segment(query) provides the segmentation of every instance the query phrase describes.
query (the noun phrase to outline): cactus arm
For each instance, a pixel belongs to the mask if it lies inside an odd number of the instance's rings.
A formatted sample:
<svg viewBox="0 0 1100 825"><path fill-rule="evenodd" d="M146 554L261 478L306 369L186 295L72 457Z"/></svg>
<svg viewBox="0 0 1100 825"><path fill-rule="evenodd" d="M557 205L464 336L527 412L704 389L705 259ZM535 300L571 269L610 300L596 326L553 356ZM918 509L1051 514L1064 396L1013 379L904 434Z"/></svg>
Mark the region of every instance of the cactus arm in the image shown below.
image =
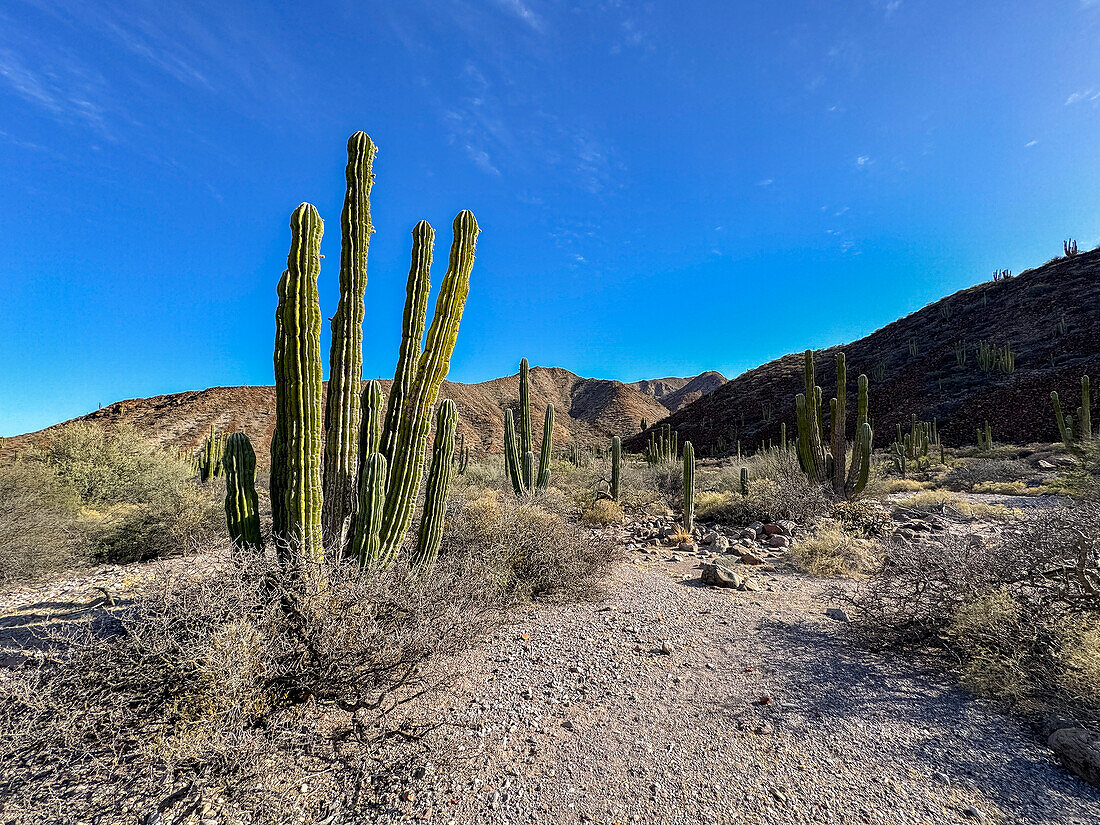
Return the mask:
<svg viewBox="0 0 1100 825"><path fill-rule="evenodd" d="M690 441L685 441L683 448L683 521L684 531L689 534L693 531L694 521L695 470L694 450Z"/></svg>
<svg viewBox="0 0 1100 825"><path fill-rule="evenodd" d="M396 369L388 400L382 433L382 451L392 467L395 446L400 430L405 407L417 372L425 326L430 287L430 271L433 259L434 229L425 221L419 221L412 231L413 240L402 326L402 337Z"/></svg>
<svg viewBox="0 0 1100 825"><path fill-rule="evenodd" d="M385 500L388 463L384 455L379 452L373 452L366 456L359 469L359 483L357 493L358 507L349 528L345 550L346 555L357 560L363 566L378 562L380 557L380 545L379 534L381 527L383 508Z"/></svg>
<svg viewBox="0 0 1100 825"><path fill-rule="evenodd" d="M553 404L548 404L545 412L543 438L540 450L539 468L537 479L537 489L546 489L549 483L550 475L550 467L553 443L554 411Z"/></svg>
<svg viewBox="0 0 1100 825"><path fill-rule="evenodd" d="M405 407L395 445L381 535L382 555L390 560L394 557L412 521L414 507L422 475L425 444L430 426L430 416L441 384L448 372L467 296L479 229L473 214L462 210L453 222L453 239L447 272L442 282L432 322L428 332L425 346L420 356L415 380Z"/></svg>
<svg viewBox="0 0 1100 825"><path fill-rule="evenodd" d="M419 529L416 546L411 559L413 565L422 568L431 567L437 556L442 540L448 492L452 474L452 461L455 445L455 433L457 425L457 411L453 400L447 399L440 404L437 414L436 426L431 465L426 483L424 510Z"/></svg>
<svg viewBox="0 0 1100 825"><path fill-rule="evenodd" d="M317 280L320 269L320 246L324 225L314 206L304 203L295 210L291 218L292 244L288 259L282 314L283 352L281 368L276 374L276 383L283 383L282 408L276 408L276 419L282 419L286 451L281 483L285 520L277 540L295 549L303 561L318 563L323 559L321 524L322 493L321 486L322 427L321 420L322 383L320 349L321 314L318 301Z"/></svg>
<svg viewBox="0 0 1100 825"><path fill-rule="evenodd" d="M742 496L744 497L748 495L748 490L749 472L746 467L742 467L740 471L740 491Z"/></svg>
<svg viewBox="0 0 1100 825"><path fill-rule="evenodd" d="M1079 417L1079 426L1081 434L1084 439L1092 439L1090 384L1088 376L1084 375L1081 380L1082 392L1082 398L1081 411Z"/></svg>
<svg viewBox="0 0 1100 825"><path fill-rule="evenodd" d="M833 490L839 494L844 494L846 480L845 476L847 452L846 435L846 369L844 353L836 354L837 393L832 406L833 411L831 435L831 446L833 458Z"/></svg>
<svg viewBox="0 0 1100 825"><path fill-rule="evenodd" d="M857 413L855 425L855 430L857 437L853 450L857 448L862 449L859 436L862 430L863 425L868 423L868 377L864 374L860 374L857 380ZM846 489L855 491L858 485L858 477L860 464L856 459L855 453L853 453L852 464L849 470Z"/></svg>
<svg viewBox="0 0 1100 825"><path fill-rule="evenodd" d="M527 358L522 358L520 364L520 385L519 389L520 401L520 441L519 450L520 454L525 456L527 452L532 452L532 434L529 385L529 367ZM533 480L525 462L523 484L529 492L534 487Z"/></svg>
<svg viewBox="0 0 1100 825"><path fill-rule="evenodd" d="M369 196L373 182L372 165L376 147L366 133L359 131L350 137L347 145L346 192L341 217L340 296L336 312L331 320L330 371L324 418L325 440L322 489L323 493L322 530L330 540L339 543L347 520L354 511L356 476L359 457L360 397L364 298L367 282L367 252L372 231Z"/></svg>
<svg viewBox="0 0 1100 825"><path fill-rule="evenodd" d="M522 482L522 476L512 410L508 408L505 412L504 427L505 431L504 442L504 449L507 474L512 484L514 492L517 496L525 495L526 490Z"/></svg>
<svg viewBox="0 0 1100 825"><path fill-rule="evenodd" d="M385 399L381 384L378 380L370 380L362 390L360 404L361 413L360 420L359 445L359 457L357 466L361 467L370 454L381 451L381 441L383 418L383 410Z"/></svg>
<svg viewBox="0 0 1100 825"><path fill-rule="evenodd" d="M849 498L856 498L862 493L868 483L871 463L873 433L868 422L864 422L860 425L856 447L857 456L853 454L853 467L858 466L858 474L849 492Z"/></svg>
<svg viewBox="0 0 1100 825"><path fill-rule="evenodd" d="M276 415L270 450L269 492L272 514L272 534L276 541L276 549L281 553L284 549L277 538L285 534L286 524L286 512L284 496L285 489L286 435L286 416L280 417L278 412L285 407L285 385L281 378L283 361L285 357L286 343L282 315L283 305L285 301L288 273L284 270L277 287L278 302L275 317L276 329L274 347L275 403Z"/></svg>
<svg viewBox="0 0 1100 825"><path fill-rule="evenodd" d="M225 443L223 459L226 481L225 509L229 536L235 545L242 550L262 551L264 546L260 525L257 495L255 485L256 455L248 436L240 432L229 435Z"/></svg>

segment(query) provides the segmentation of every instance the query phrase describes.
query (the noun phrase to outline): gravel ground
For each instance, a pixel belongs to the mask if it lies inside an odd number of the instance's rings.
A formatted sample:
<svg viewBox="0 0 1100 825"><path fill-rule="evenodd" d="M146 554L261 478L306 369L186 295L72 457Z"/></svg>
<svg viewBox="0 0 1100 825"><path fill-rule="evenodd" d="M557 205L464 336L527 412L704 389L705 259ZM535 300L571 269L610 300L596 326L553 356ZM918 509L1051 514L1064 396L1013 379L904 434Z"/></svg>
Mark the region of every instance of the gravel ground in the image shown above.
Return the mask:
<svg viewBox="0 0 1100 825"><path fill-rule="evenodd" d="M450 715L457 724L434 740L435 753L453 753L459 761L444 768L427 766L424 778L393 789L391 810L381 821L420 819L453 823L948 823L953 822L1100 823L1100 792L1065 773L1021 722L1003 716L939 677L919 672L902 660L864 652L845 641L845 625L824 616L829 600L821 583L794 573L758 575L759 593L702 588L691 560L625 563L617 570L604 602L539 608L491 640L455 692Z"/></svg>

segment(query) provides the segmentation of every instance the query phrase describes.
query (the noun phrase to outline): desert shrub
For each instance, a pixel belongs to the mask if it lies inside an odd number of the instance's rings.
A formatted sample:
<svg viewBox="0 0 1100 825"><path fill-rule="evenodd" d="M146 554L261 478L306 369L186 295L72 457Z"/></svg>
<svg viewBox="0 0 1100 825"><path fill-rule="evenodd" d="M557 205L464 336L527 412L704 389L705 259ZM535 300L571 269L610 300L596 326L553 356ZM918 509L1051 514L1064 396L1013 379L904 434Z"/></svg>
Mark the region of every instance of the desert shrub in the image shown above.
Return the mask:
<svg viewBox="0 0 1100 825"><path fill-rule="evenodd" d="M705 497L708 492L718 494L706 498L706 514L700 511L697 497L697 515L703 518L729 524L745 524L756 520L770 522L788 518L804 526L812 525L827 514L829 509L829 496L823 486L811 484L799 466L797 456L791 451L783 452L777 450L752 457L746 464L750 469L747 497L740 494L740 466L725 467L702 480L709 488L696 495Z"/></svg>
<svg viewBox="0 0 1100 825"><path fill-rule="evenodd" d="M840 576L851 577L867 572L873 568L878 559L875 541L864 537L861 532L848 529L841 522L831 519L823 519L811 532L800 536L792 546L791 559L803 569L816 576Z"/></svg>
<svg viewBox="0 0 1100 825"><path fill-rule="evenodd" d="M66 805L85 805L84 819L128 799L161 799L166 774L194 783L226 784L259 821L288 822L288 815L273 765L293 766L311 752L329 758L348 741L370 751L393 730L405 729L394 715L396 708L449 679L455 657L470 646L499 617L502 604L498 588L474 555L443 558L429 575L413 575L400 564L390 571L361 571L356 565L331 565L324 571L325 587L291 576L258 560L230 560L201 581L164 577L132 604L44 639L52 653L0 680L0 757L5 765L0 796L29 810L46 810L53 793L79 782L96 783L97 797L66 798ZM330 770L361 773L363 764L329 760Z"/></svg>
<svg viewBox="0 0 1100 825"><path fill-rule="evenodd" d="M622 523L624 516L623 509L618 503L607 499L599 499L583 512L582 523L591 526L603 526Z"/></svg>
<svg viewBox="0 0 1100 825"><path fill-rule="evenodd" d="M600 578L614 559L617 551L614 543L593 542L580 527L560 511L553 510L551 500L540 497L518 499L512 495L493 492L475 500L451 498L440 556L460 556L473 554L485 560L485 565L503 591L521 598L553 594L576 598L586 597L597 587Z"/></svg>
<svg viewBox="0 0 1100 825"><path fill-rule="evenodd" d="M905 499L898 503L898 507L927 514L940 513L971 519L1005 520L1017 517L1021 514L1020 510L999 505L991 505L981 502L972 502L957 494L943 490L925 490Z"/></svg>
<svg viewBox="0 0 1100 825"><path fill-rule="evenodd" d="M19 460L0 468L0 586L54 574L84 559L86 549L84 535L77 525L77 515L80 503L75 491L47 466L37 461Z"/></svg>
<svg viewBox="0 0 1100 825"><path fill-rule="evenodd" d="M1026 461L997 458L973 458L956 462L944 479L945 486L953 490L964 492L974 490L975 485L992 482L1003 483L1020 481L1030 478L1034 475L1034 470Z"/></svg>
<svg viewBox="0 0 1100 825"><path fill-rule="evenodd" d="M933 485L932 482L915 480L915 479L891 477L883 480L882 488L885 493L913 492L926 489L930 489Z"/></svg>
<svg viewBox="0 0 1100 825"><path fill-rule="evenodd" d="M683 481L683 464L679 461L672 462L659 462L652 464L647 463L639 467L638 477L640 486L666 498L678 500L678 497L682 497Z"/></svg>
<svg viewBox="0 0 1100 825"><path fill-rule="evenodd" d="M926 644L949 652L961 677L970 687L984 694L1041 703L1068 702L1100 712L1100 648L1095 647L1100 619L1100 503L1082 502L1072 507L1028 516L1011 523L995 543L987 543L976 536L940 536L918 545L892 541L884 547L884 561L862 582L853 598L863 635L875 645Z"/></svg>
<svg viewBox="0 0 1100 825"><path fill-rule="evenodd" d="M884 507L875 500L862 499L860 500L835 502L830 509L830 517L840 523L845 529L866 536L878 536L888 534L892 526L892 519Z"/></svg>
<svg viewBox="0 0 1100 825"><path fill-rule="evenodd" d="M1042 486L1029 487L1024 482L1018 481L1007 482L983 481L973 485L972 492L982 494L1010 495L1021 496L1038 496L1052 491L1048 487Z"/></svg>
<svg viewBox="0 0 1100 825"><path fill-rule="evenodd" d="M75 491L83 507L80 526L86 536L96 561L123 563L193 551L221 534L224 525L220 484L197 485L182 462L150 445L130 428L109 429L84 421L66 426L51 439L41 456L43 463Z"/></svg>

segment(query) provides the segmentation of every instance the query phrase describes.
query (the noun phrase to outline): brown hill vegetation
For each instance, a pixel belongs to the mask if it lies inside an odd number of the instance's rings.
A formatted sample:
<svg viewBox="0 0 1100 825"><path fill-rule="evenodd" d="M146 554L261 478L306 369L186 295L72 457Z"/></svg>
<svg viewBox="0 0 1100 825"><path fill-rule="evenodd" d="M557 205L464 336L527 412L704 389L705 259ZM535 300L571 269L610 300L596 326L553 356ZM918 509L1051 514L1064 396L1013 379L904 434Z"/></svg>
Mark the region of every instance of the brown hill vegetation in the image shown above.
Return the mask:
<svg viewBox="0 0 1100 825"><path fill-rule="evenodd" d="M893 439L896 424L907 422L913 412L925 420L938 419L941 436L949 446L974 443L976 427L989 420L995 440L1018 443L1058 439L1049 393L1056 389L1072 411L1080 402L1080 375L1100 375L1100 249L1068 258L1059 258L1014 277L981 283L937 301L854 342L816 352L817 380L827 398L835 394L835 353L846 352L849 398L854 400L856 377L863 371L870 379L870 412L879 448ZM740 439L743 449L752 450L768 439L778 440L782 421L794 436L794 397L802 388L803 355L788 354L741 375L671 415L666 422L707 455L713 448L732 453ZM982 340L1000 346L1009 344L1016 357L1014 372L982 371L974 350ZM625 448L641 452L647 437L638 436L628 440ZM956 344L965 346L966 362L960 365L956 358Z"/></svg>

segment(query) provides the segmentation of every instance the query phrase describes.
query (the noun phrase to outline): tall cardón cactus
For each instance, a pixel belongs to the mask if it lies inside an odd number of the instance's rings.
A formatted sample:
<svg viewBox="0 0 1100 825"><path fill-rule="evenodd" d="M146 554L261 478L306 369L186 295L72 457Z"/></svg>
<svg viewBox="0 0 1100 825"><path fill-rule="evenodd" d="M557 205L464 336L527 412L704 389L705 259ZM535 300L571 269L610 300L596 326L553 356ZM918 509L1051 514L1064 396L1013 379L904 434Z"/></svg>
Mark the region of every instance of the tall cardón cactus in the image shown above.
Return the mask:
<svg viewBox="0 0 1100 825"><path fill-rule="evenodd" d="M694 526L695 470L695 459L693 446L690 441L685 441L683 447L683 527L685 532L690 534Z"/></svg>
<svg viewBox="0 0 1100 825"><path fill-rule="evenodd" d="M452 473L452 461L455 445L455 433L457 425L457 411L453 400L445 399L438 408L431 465L427 480L424 508L412 561L415 566L424 568L434 563L441 545L448 492Z"/></svg>
<svg viewBox="0 0 1100 825"><path fill-rule="evenodd" d="M322 529L327 543L339 545L346 522L355 510L356 478L359 457L360 391L362 368L362 345L365 291L367 283L367 256L371 232L370 193L373 182L372 166L376 148L366 132L358 131L350 137L347 145L346 190L341 219L340 296L336 312L330 323L332 332L329 365L330 370L324 420L325 432L323 483Z"/></svg>
<svg viewBox="0 0 1100 825"><path fill-rule="evenodd" d="M392 561L412 521L423 469L423 459L433 411L440 386L448 371L468 292L479 227L471 211L461 211L453 222L453 239L447 271L441 285L434 314L400 418L400 424L393 442L393 457L390 464L388 486L380 536L382 561Z"/></svg>
<svg viewBox="0 0 1100 825"><path fill-rule="evenodd" d="M234 544L241 549L262 551L264 546L260 525L257 494L255 487L256 454L246 433L231 433L225 442L222 460L226 482L225 508L228 533Z"/></svg>
<svg viewBox="0 0 1100 825"><path fill-rule="evenodd" d="M852 448L852 464L847 467L846 414L846 371L844 353L837 353L837 396L830 400L831 420L831 439L827 449L822 429L821 408L822 390L816 384L813 351L806 350L804 371L805 391L795 396L798 428L798 451L801 466L811 481L830 485L835 493L848 499L857 498L865 488L869 475L873 435L868 418L868 381L866 375L859 375L858 382L856 440Z"/></svg>
<svg viewBox="0 0 1100 825"><path fill-rule="evenodd" d="M291 224L292 241L286 269L279 283L275 350L276 422L272 448L271 483L274 537L285 559L296 553L301 560L318 563L323 559L321 520L322 497L321 478L322 436L321 411L322 382L320 348L321 317L317 291L323 223L314 206L304 202L292 213Z"/></svg>
<svg viewBox="0 0 1100 825"><path fill-rule="evenodd" d="M534 455L532 446L529 377L528 359L524 358L520 361L519 380L519 403L520 433L516 437L514 416L511 410L505 411L505 449L506 469L516 495L525 495L537 490L545 489L549 483L551 473L550 468L553 444L554 409L552 404L548 404L545 414L543 434L537 474L534 465Z"/></svg>

